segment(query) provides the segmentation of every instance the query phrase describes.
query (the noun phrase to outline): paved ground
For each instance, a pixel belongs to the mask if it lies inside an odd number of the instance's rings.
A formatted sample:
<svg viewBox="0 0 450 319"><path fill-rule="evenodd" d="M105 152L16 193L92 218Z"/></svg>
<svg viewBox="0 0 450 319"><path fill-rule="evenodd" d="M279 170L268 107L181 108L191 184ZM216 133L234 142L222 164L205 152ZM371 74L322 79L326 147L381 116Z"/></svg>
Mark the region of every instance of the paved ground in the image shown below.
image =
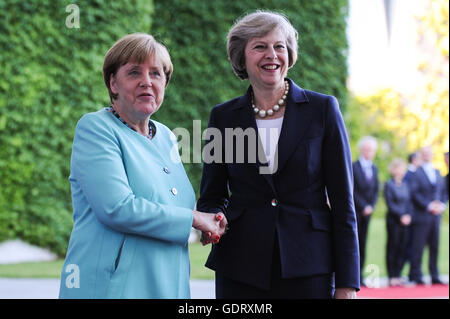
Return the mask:
<svg viewBox="0 0 450 319"><path fill-rule="evenodd" d="M0 278L0 299L53 299L58 298L59 288L59 279L14 279ZM193 280L191 283L191 299L214 299L215 295L214 289L214 281L210 280Z"/></svg>
<svg viewBox="0 0 450 319"><path fill-rule="evenodd" d="M31 245L19 239L14 239L16 240L11 240L0 242L0 264L12 264L26 262L33 262L48 261L55 260L57 256L46 249Z"/></svg>

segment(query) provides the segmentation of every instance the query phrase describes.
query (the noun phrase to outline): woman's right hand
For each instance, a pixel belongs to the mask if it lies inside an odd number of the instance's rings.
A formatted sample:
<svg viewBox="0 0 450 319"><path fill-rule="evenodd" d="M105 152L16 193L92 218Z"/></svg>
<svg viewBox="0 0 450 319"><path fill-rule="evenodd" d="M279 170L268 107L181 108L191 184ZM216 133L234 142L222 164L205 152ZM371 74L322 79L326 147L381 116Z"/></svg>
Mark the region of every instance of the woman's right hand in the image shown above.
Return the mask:
<svg viewBox="0 0 450 319"><path fill-rule="evenodd" d="M219 242L220 238L225 232L227 225L227 220L222 212L216 214L200 212L195 210L193 212L194 217L192 226L198 230L202 231L202 242L204 245L206 241L217 243ZM204 240L207 238L209 240Z"/></svg>

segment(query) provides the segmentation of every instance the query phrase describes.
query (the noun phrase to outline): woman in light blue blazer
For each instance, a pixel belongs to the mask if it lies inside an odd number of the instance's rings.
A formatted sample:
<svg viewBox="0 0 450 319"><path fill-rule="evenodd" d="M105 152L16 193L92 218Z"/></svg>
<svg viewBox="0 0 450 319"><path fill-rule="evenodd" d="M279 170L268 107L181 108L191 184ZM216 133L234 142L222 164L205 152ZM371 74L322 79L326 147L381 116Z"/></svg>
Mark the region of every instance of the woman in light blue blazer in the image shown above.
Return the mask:
<svg viewBox="0 0 450 319"><path fill-rule="evenodd" d="M77 124L73 145L70 178L74 215L74 224L65 261L61 275L60 298L190 298L189 280L190 266L187 246L191 227L201 230L213 242L218 242L225 229L225 220L222 214L208 214L194 210L195 195L181 162L175 136L165 125L149 119L161 105L173 68L168 51L150 35L137 33L123 37L106 54L103 69L104 80L111 98L112 106L84 115Z"/></svg>

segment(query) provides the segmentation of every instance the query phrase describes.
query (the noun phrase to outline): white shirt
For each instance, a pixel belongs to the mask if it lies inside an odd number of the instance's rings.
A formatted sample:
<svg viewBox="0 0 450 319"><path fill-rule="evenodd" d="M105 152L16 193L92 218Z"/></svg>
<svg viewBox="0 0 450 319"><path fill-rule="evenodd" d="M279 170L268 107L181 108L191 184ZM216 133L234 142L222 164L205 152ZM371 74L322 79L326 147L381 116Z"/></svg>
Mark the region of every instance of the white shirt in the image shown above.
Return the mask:
<svg viewBox="0 0 450 319"><path fill-rule="evenodd" d="M258 132L262 145L266 158L268 161L268 168L270 172L274 173L277 169L278 161L275 157L276 152L279 138L284 117L279 118L275 119L262 120L256 119L256 123L258 128Z"/></svg>
<svg viewBox="0 0 450 319"><path fill-rule="evenodd" d="M366 178L370 180L371 179L373 174L372 165L372 161L368 160L367 160L361 156L359 159L361 165L366 176Z"/></svg>
<svg viewBox="0 0 450 319"><path fill-rule="evenodd" d="M432 167L432 163L428 162L429 163L424 163L422 166L429 180L432 184L435 184L436 182L436 172L433 166Z"/></svg>

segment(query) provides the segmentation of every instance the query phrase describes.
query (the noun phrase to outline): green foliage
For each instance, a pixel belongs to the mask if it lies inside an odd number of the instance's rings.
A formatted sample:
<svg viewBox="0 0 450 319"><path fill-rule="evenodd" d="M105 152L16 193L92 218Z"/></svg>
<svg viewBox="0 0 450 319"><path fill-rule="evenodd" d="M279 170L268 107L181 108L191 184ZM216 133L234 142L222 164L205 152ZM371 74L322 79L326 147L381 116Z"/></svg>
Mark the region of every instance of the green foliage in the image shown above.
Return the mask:
<svg viewBox="0 0 450 319"><path fill-rule="evenodd" d="M428 119L423 112L416 113L413 108L404 103L407 99L394 89L386 88L368 96L351 96L345 118L349 134L353 160L357 160L359 155L357 144L361 137L368 135L374 136L378 141L378 148L374 161L378 168L381 185L379 193L379 197L374 216L385 216L387 209L384 201L383 190L384 183L391 178L388 169L390 162L396 158L400 158L407 162L408 154L417 151L423 146L428 145L426 138L430 131L436 131L437 135L442 131L448 130L448 122L443 115L441 119L436 113L434 122L428 123ZM443 139L437 138L433 142L435 156L432 164L440 170L442 175L447 174L448 169L443 162L443 153L449 148ZM448 214L444 212L444 220L448 220ZM431 113L438 108L428 109ZM430 129L422 129L425 127Z"/></svg>
<svg viewBox="0 0 450 319"><path fill-rule="evenodd" d="M347 50L346 27L346 18L348 11L348 0L328 1L256 0L252 1L193 0L189 1L179 0L155 1L155 18L151 32L169 48L174 66L173 80L168 87L163 105L154 117L173 129L177 127L187 128L192 133L192 120L202 120L202 130L206 128L209 117L209 113L213 106L244 94L250 82L239 80L234 74L227 58L226 45L226 35L233 24L239 18L258 9L271 10L285 14L299 33L299 58L296 64L287 75L303 88L334 95L339 99L341 106L344 110L347 103L346 79L347 75L346 55ZM202 163L190 163L185 166L195 190L199 189ZM191 151L191 162L194 156Z"/></svg>
<svg viewBox="0 0 450 319"><path fill-rule="evenodd" d="M74 128L81 115L107 105L109 100L102 78L103 57L109 47L123 35L133 32L148 32L153 10L152 1L137 1L117 2L97 0L85 1L79 4L80 18L79 28L68 28L65 21L72 11L66 12L67 1L42 0L17 1L7 0L0 3L0 164L0 240L15 237L20 237L32 243L49 248L63 256L66 250L72 225L72 214L70 188L68 181L70 158Z"/></svg>
<svg viewBox="0 0 450 319"><path fill-rule="evenodd" d="M352 152L352 157L355 162L359 156L358 141L364 136L370 135L375 137L378 142L378 148L374 162L378 169L378 176L380 181L379 198L375 207L374 217L384 217L387 212L383 191L385 182L391 178L388 169L390 162L395 158L401 158L407 161L408 152L405 137L392 127L393 119L401 120L402 116L401 112L404 108L394 108L401 104L401 96L397 93L390 90L384 90L378 94L364 98L355 96L350 96L348 107L345 116L345 120L349 135ZM395 110L395 114L391 114Z"/></svg>
<svg viewBox="0 0 450 319"><path fill-rule="evenodd" d="M213 106L243 94L249 82L239 80L233 73L226 54L226 34L236 19L257 9L275 10L284 13L299 32L299 60L288 76L304 88L337 96L344 109L347 103L346 79L347 75L346 57L347 43L345 30L348 7L348 0L308 1L271 0L239 1L215 0L143 0L121 1L92 0L79 2L80 28L68 28L65 21L71 13L65 11L70 2L58 0L0 1L0 241L9 238L19 237L32 243L49 248L61 255L65 254L72 225L72 212L69 182L70 156L75 125L84 113L94 111L109 104L109 98L101 76L104 53L123 35L134 32L149 32L166 45L171 54L175 69L173 79L167 90L165 101L155 117L170 128L183 127L192 132L192 120L202 120L202 129L206 128L210 111ZM185 165L194 187L198 191L201 175L201 162Z"/></svg>
<svg viewBox="0 0 450 319"><path fill-rule="evenodd" d="M367 98L352 96L345 116L345 121L348 129L352 151L353 159L357 160L359 156L359 151L357 145L358 141L364 136L369 135L374 136L378 142L378 149L374 160L379 170L379 175L380 179L383 183L391 178L388 171L389 163L395 158L401 158L406 161L409 153L417 150L408 148L407 143L407 134L402 134L401 128L396 126L396 124L405 126L405 113L407 109L402 105L402 98L400 94L391 90L384 90Z"/></svg>

